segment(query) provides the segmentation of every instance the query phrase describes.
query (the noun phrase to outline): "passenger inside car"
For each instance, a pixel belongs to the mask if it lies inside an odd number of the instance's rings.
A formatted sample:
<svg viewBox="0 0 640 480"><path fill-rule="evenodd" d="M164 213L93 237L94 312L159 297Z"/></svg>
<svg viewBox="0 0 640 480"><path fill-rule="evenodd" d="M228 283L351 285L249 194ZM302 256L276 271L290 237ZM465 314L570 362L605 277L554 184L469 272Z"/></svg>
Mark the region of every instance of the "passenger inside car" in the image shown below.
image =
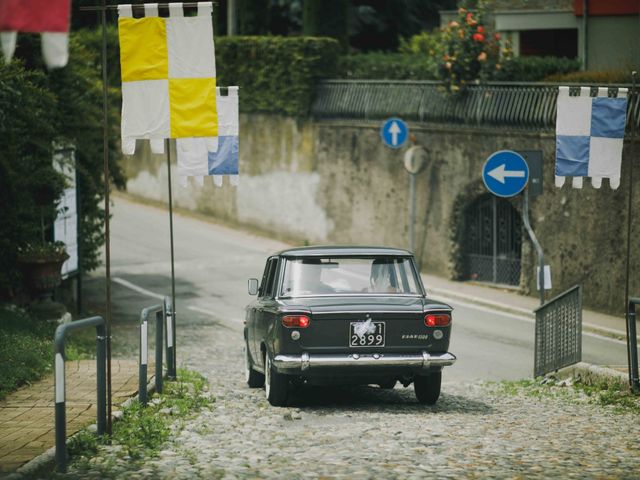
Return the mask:
<svg viewBox="0 0 640 480"><path fill-rule="evenodd" d="M390 262L385 259L377 259L372 262L370 278L370 286L367 290L372 293L397 293L398 291L396 278L393 261Z"/></svg>

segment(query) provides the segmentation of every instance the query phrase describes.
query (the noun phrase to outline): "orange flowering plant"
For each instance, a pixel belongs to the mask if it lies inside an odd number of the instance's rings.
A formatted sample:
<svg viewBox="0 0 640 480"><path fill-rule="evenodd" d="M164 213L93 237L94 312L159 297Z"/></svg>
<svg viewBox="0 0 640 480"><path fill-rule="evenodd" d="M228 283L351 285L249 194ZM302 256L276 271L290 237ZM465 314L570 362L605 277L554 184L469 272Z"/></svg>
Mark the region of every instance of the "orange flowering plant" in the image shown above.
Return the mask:
<svg viewBox="0 0 640 480"><path fill-rule="evenodd" d="M476 81L488 79L492 77L495 71L501 69L500 48L500 34L490 32L488 27L483 21L483 10L480 4L478 8L473 12L463 8L458 9L458 19L452 21L442 29L442 58L440 59L438 71L448 91L454 93L464 90L465 86Z"/></svg>

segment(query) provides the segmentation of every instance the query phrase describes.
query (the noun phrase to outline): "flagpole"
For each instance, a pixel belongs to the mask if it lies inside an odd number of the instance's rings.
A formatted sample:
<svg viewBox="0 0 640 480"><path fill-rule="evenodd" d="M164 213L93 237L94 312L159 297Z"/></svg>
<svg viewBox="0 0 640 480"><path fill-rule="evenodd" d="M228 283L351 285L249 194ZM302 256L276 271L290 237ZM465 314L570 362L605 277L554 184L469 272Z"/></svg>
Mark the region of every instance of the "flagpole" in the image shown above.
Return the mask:
<svg viewBox="0 0 640 480"><path fill-rule="evenodd" d="M172 190L171 169L170 152L171 144L170 139L166 139L166 148L168 180L168 194L169 212L170 234L171 273L172 313L171 320L172 326L173 354L171 364L168 364L168 372L169 376L175 378L177 373L176 370L176 343L175 339L176 335L176 316L175 281L174 250L173 210L172 209Z"/></svg>
<svg viewBox="0 0 640 480"><path fill-rule="evenodd" d="M631 152L629 166L629 171L627 223L626 254L625 283L624 309L626 320L627 345L628 349L628 364L629 378L632 379L632 358L634 354L631 350L637 348L635 339L630 337L631 332L635 330L631 328L630 323L636 321L635 317L631 318L629 310L630 276L631 239L632 215L633 183L633 177L634 167L633 162L636 151L635 145L636 141L636 131L634 110L633 107L640 108L640 104L634 105L637 101L636 82L637 72L632 70L632 87L630 96L631 136Z"/></svg>
<svg viewBox="0 0 640 480"><path fill-rule="evenodd" d="M109 207L110 199L109 151L108 136L108 89L107 66L107 45L106 22L106 0L103 0L101 12L102 36L102 72L103 94L103 158L105 198L104 203L105 245L106 283L106 307L105 311L106 329L106 358L107 364L106 368L107 386L107 434L112 435L112 385L111 352L111 333L112 329L111 306L110 233L110 211Z"/></svg>

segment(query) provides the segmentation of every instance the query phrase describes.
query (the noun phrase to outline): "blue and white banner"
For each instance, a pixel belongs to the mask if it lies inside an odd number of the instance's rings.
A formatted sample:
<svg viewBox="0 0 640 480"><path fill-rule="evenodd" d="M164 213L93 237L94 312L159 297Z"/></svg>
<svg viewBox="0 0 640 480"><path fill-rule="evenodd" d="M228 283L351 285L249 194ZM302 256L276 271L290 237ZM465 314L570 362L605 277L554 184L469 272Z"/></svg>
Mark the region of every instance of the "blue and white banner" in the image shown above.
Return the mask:
<svg viewBox="0 0 640 480"><path fill-rule="evenodd" d="M223 177L228 176L232 185L237 185L239 178L239 105L238 86L228 87L228 95L221 95L220 88L217 89L218 137L184 138L176 140L178 171L181 186L188 186L187 178L192 177L197 184L204 185L204 176L212 176L215 186L221 186Z"/></svg>
<svg viewBox="0 0 640 480"><path fill-rule="evenodd" d="M627 106L627 89L619 88L618 97L608 97L608 88L599 88L597 97L590 97L590 87L580 87L580 96L570 96L568 87L560 87L557 103L556 138L556 162L555 183L556 187L562 187L566 177L573 177L573 188L582 188L584 177L590 177L593 188L601 188L602 178L608 178L610 187L616 190L620 184L621 165Z"/></svg>

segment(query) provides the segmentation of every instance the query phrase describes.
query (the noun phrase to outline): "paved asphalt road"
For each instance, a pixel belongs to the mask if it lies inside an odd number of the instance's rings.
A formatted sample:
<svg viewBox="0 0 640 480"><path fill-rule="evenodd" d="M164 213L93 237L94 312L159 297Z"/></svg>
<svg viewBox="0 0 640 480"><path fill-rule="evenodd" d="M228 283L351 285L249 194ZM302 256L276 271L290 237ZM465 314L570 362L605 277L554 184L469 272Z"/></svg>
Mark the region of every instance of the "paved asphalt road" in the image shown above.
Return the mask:
<svg viewBox="0 0 640 480"><path fill-rule="evenodd" d="M180 325L188 324L204 329L216 328L217 322L236 322L239 331L244 315L244 306L251 300L245 289L248 277L260 278L266 257L271 253L287 247L285 244L185 216L175 215L176 299L178 315L178 360L182 349L189 349L180 339ZM112 233L112 267L114 306L114 351L122 355L133 355L137 348L136 326L141 308L159 302L156 296L170 293L170 271L168 213L160 209L139 204L117 197L113 208ZM534 330L532 320L469 304L451 301L455 309L451 351L460 358L456 365L445 369L444 380L498 380L530 377L533 369L533 348ZM624 342L588 334L583 338L583 360L601 365L623 365L627 363ZM87 284L88 296L95 300L90 306L94 311L103 308L95 299L102 297L102 271L98 271ZM241 336L228 340L242 346Z"/></svg>

